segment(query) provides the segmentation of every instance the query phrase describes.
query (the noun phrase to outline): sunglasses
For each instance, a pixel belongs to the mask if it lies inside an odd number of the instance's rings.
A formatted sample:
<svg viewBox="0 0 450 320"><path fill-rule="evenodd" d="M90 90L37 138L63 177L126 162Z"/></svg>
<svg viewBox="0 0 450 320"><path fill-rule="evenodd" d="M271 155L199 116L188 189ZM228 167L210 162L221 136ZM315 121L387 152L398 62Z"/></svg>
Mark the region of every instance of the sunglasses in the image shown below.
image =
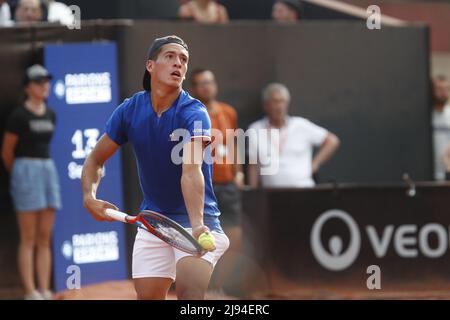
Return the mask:
<svg viewBox="0 0 450 320"><path fill-rule="evenodd" d="M41 78L43 79L38 79L30 81L29 83L33 83L38 85L42 85L47 84L50 80L47 78Z"/></svg>

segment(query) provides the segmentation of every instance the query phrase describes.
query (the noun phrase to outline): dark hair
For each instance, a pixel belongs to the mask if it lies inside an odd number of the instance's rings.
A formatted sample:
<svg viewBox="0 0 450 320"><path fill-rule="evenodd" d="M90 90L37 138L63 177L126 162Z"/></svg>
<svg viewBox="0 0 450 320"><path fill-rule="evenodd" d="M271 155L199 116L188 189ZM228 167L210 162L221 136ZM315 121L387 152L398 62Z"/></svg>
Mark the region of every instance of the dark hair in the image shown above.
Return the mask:
<svg viewBox="0 0 450 320"><path fill-rule="evenodd" d="M19 94L17 101L19 104L20 105L24 105L25 103L28 99L28 95L25 90L21 90L23 91Z"/></svg>
<svg viewBox="0 0 450 320"><path fill-rule="evenodd" d="M155 60L153 61L157 60L158 57L161 52L163 47L158 48L153 54L152 52L152 54L149 58L148 56L148 60Z"/></svg>
<svg viewBox="0 0 450 320"><path fill-rule="evenodd" d="M207 72L213 72L209 69L205 68L197 68L192 71L189 80L190 78L190 84L192 85L194 84L194 80L196 76L202 73Z"/></svg>
<svg viewBox="0 0 450 320"><path fill-rule="evenodd" d="M448 79L446 75L442 74L438 74L435 78L434 76L434 80L441 81L447 81Z"/></svg>

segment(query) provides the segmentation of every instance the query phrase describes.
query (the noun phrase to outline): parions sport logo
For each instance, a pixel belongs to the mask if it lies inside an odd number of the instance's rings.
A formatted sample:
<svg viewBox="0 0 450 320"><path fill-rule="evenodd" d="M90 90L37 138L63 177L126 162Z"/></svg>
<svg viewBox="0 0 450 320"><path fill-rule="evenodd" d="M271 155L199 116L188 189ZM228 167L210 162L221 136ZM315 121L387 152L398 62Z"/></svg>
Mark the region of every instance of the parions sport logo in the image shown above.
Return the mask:
<svg viewBox="0 0 450 320"><path fill-rule="evenodd" d="M357 259L362 250L371 250L376 258L382 259L392 247L393 251L400 259L421 257L430 258L439 258L446 254L449 248L449 242L450 228L437 223L430 223L420 226L413 224L405 224L396 226L391 224L383 226L379 232L373 225L368 225L363 228L365 232L361 232L360 226L350 214L344 211L336 209L332 209L323 213L316 219L311 230L310 239L311 250L315 258L320 265L326 269L332 271L341 271L350 267ZM325 225L336 219L345 224L347 231L347 235L341 234L329 237L327 246L324 246L323 232ZM367 237L369 248L362 247L361 242L362 236ZM349 237L348 244L344 251L344 235ZM431 246L430 240L432 236L435 240Z"/></svg>
<svg viewBox="0 0 450 320"><path fill-rule="evenodd" d="M92 104L101 103L108 103L112 101L112 81L110 72L94 72L90 73L80 73L66 74L63 79L56 80L53 89L55 96L59 99L65 99L66 105Z"/></svg>

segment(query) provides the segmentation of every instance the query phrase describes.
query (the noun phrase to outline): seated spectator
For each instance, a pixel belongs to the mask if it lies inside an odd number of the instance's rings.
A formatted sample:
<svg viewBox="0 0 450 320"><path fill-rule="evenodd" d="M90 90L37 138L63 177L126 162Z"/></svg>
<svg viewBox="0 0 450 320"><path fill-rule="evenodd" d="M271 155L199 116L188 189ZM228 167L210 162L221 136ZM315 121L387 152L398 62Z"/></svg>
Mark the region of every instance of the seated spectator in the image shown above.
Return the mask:
<svg viewBox="0 0 450 320"><path fill-rule="evenodd" d="M13 25L13 21L11 19L11 10L8 3L7 4L6 0L0 0L0 27L9 26Z"/></svg>
<svg viewBox="0 0 450 320"><path fill-rule="evenodd" d="M201 23L209 24L220 23L227 23L229 20L227 11L225 7L213 0L192 0L181 6L178 13L178 17L182 19L192 20Z"/></svg>
<svg viewBox="0 0 450 320"><path fill-rule="evenodd" d="M433 101L432 121L433 133L434 159L434 176L435 180L444 180L446 176L446 170L444 164L444 157L446 160L445 152L450 143L450 106L448 103L450 95L450 84L446 76L440 75L433 79L432 83L433 87L432 91Z"/></svg>
<svg viewBox="0 0 450 320"><path fill-rule="evenodd" d="M260 186L273 188L294 187L313 187L315 183L312 177L324 163L328 161L338 148L340 141L336 135L302 117L288 116L288 109L290 101L290 94L286 86L278 83L271 83L263 91L264 110L268 116L251 124L248 131L253 130L259 135L257 141L250 139L249 153L250 159L248 167L248 181L251 188ZM275 168L276 170L270 174L265 174L260 170L264 167ZM271 138L272 129L277 131L279 139ZM313 146L320 147L317 153L313 159ZM268 134L261 134L261 129L266 129ZM257 159L257 163L251 163L252 159ZM256 148L252 147L252 143L256 143Z"/></svg>
<svg viewBox="0 0 450 320"><path fill-rule="evenodd" d="M52 0L18 0L15 10L15 21L20 24L21 23L48 22L54 22L59 23L63 25L72 25L74 17L71 10L68 6L63 3Z"/></svg>
<svg viewBox="0 0 450 320"><path fill-rule="evenodd" d="M297 22L300 18L300 13L301 5L299 0L277 0L274 4L272 8L272 19L277 22L287 23L292 22Z"/></svg>
<svg viewBox="0 0 450 320"><path fill-rule="evenodd" d="M31 23L43 21L44 14L43 9L42 3L38 0L21 0L17 2L17 6L15 9L15 21L20 24L21 23Z"/></svg>

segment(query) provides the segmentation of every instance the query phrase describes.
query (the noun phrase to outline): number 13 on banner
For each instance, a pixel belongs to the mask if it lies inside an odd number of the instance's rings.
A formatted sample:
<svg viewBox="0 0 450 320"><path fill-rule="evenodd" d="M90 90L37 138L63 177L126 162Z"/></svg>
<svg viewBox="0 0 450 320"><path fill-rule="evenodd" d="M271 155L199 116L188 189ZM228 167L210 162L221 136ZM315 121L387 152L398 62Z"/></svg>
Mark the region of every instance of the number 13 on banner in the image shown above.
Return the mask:
<svg viewBox="0 0 450 320"><path fill-rule="evenodd" d="M75 145L75 150L71 152L74 159L83 159L87 157L87 156L92 150L95 146L98 140L100 133L98 129L94 128L89 128L91 129L76 130L71 139L71 143ZM87 139L85 144L83 148L83 146L85 137Z"/></svg>
<svg viewBox="0 0 450 320"><path fill-rule="evenodd" d="M68 174L69 178L73 180L81 178L82 168L83 164L80 164L74 161L75 160L85 159L89 154L95 146L97 142L100 135L100 131L96 128L91 128L82 130L77 129L72 136L71 141L75 148L72 152L72 160L68 165ZM103 173L104 176L104 170Z"/></svg>

